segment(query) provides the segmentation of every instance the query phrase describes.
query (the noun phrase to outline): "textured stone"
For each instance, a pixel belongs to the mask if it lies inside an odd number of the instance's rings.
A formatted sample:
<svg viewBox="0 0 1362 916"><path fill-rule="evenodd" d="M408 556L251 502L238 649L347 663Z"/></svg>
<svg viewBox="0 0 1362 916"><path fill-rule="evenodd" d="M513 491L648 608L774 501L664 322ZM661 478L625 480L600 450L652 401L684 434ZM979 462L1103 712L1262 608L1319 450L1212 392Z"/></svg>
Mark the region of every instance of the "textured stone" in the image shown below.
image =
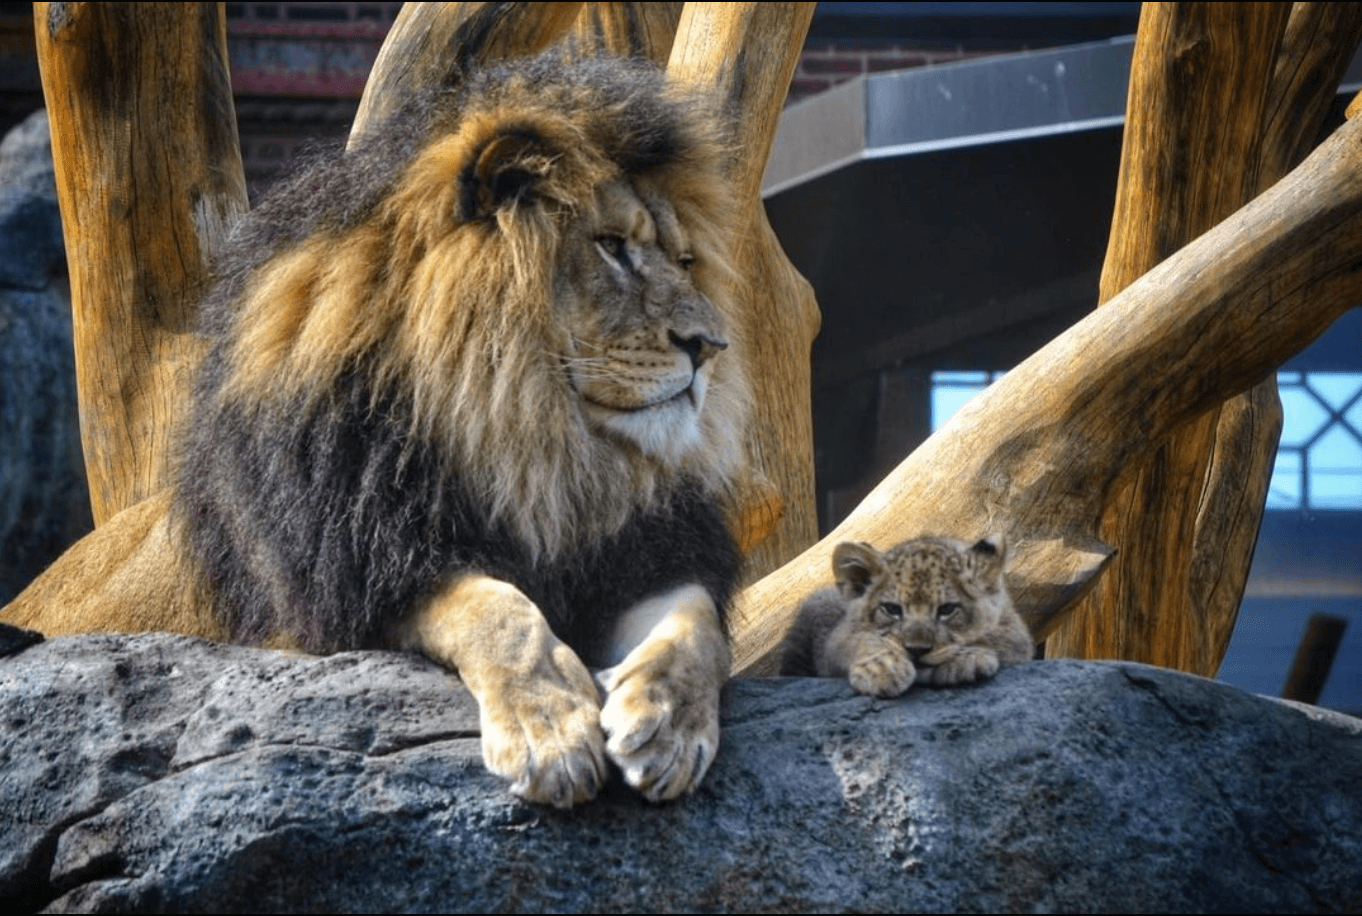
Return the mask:
<svg viewBox="0 0 1362 916"><path fill-rule="evenodd" d="M67 546L92 526L79 438L70 306L66 288L64 252L46 113L39 110L0 141L0 606L7 602Z"/></svg>
<svg viewBox="0 0 1362 916"><path fill-rule="evenodd" d="M216 645L179 636L99 636L48 640L0 661L0 898L54 911L883 911L1358 911L1362 902L1362 721L1256 697L1214 682L1136 664L1058 661L1023 664L978 687L915 691L895 702L860 697L839 680L739 680L726 690L723 750L700 791L679 803L653 807L617 784L585 807L566 813L518 803L480 765L476 707L454 677L416 657L374 651L315 658Z"/></svg>

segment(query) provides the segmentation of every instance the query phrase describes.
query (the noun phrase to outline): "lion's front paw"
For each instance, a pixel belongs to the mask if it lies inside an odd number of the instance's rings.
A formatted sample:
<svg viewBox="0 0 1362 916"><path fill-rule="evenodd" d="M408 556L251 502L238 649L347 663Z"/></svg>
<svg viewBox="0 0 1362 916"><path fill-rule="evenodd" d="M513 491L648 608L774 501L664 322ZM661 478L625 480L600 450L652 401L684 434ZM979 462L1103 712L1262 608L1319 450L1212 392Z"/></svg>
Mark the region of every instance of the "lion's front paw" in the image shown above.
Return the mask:
<svg viewBox="0 0 1362 916"><path fill-rule="evenodd" d="M860 693L887 698L898 697L908 690L914 682L916 671L907 651L896 642L884 641L854 660L848 667L848 678L853 688Z"/></svg>
<svg viewBox="0 0 1362 916"><path fill-rule="evenodd" d="M527 800L565 808L592 799L603 784L606 770L598 694L586 668L569 648L560 644L550 653L549 664L543 665L526 681L480 698L483 760L492 772L511 781L511 792Z"/></svg>
<svg viewBox="0 0 1362 916"><path fill-rule="evenodd" d="M606 750L621 770L626 781L651 801L671 800L695 788L715 758L719 744L719 698L721 678L712 677L706 665L689 665L679 658L674 646L645 645L618 666L599 673L598 680L609 696L599 718L608 739Z"/></svg>
<svg viewBox="0 0 1362 916"><path fill-rule="evenodd" d="M929 670L930 682L935 685L950 685L973 682L985 679L995 674L1000 666L999 656L994 650L979 646L948 646L935 650L922 658L924 663L932 666Z"/></svg>

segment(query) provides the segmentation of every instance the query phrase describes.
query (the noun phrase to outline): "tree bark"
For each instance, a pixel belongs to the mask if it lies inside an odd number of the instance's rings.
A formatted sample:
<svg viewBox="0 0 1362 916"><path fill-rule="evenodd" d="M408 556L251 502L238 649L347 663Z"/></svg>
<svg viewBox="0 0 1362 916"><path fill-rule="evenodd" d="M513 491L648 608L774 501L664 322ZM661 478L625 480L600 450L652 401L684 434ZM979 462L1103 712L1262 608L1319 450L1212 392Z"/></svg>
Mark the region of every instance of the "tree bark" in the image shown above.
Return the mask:
<svg viewBox="0 0 1362 916"><path fill-rule="evenodd" d="M1314 141L1356 39L1357 4L1278 4L1150 3L1143 8L1132 71L1125 144L1111 241L1101 285L1104 301L1278 179ZM1138 660L1214 676L1232 634L1260 524L1282 420L1274 377L1193 421L1130 470L1106 507L1103 538L1121 549L1110 571L1047 645L1047 654Z"/></svg>
<svg viewBox="0 0 1362 916"><path fill-rule="evenodd" d="M813 13L813 3L760 3L686 4L667 68L671 78L716 89L728 103L738 130L730 173L735 189L734 207L747 223L739 228L742 241L733 258L743 273L737 294L745 324L740 330L748 356L753 411L747 444L752 471L737 495L736 525L746 553L748 576L755 579L789 559L818 538L814 489L809 351L821 320L811 287L787 259L769 225L760 196L760 185L781 111ZM740 617L735 622L736 639L741 643L748 628L761 622Z"/></svg>
<svg viewBox="0 0 1362 916"><path fill-rule="evenodd" d="M71 279L74 339L83 446L96 525L162 488L167 482L168 455L200 352L192 327L212 256L231 220L248 206L227 67L225 20L221 3L37 3L34 7L38 53L51 127L56 176Z"/></svg>
<svg viewBox="0 0 1362 916"><path fill-rule="evenodd" d="M583 4L575 22L569 40L575 53L584 56L603 50L621 56L646 58L665 66L672 49L679 22L685 2L592 2Z"/></svg>
<svg viewBox="0 0 1362 916"><path fill-rule="evenodd" d="M744 591L743 619L754 623L740 634L735 653L735 670L749 675L772 671L775 652L801 597L830 580L829 562L834 545L850 538L888 545L918 534L947 531L966 538L1001 531L1014 546L1009 581L1019 609L1039 639L1053 631L1066 607L1089 587L1112 553L1101 537L1099 521L1120 473L1183 425L1252 385L1314 339L1362 296L1362 121L1350 121L1282 181L1152 270L987 389L896 468L837 529L805 553Z"/></svg>
<svg viewBox="0 0 1362 916"><path fill-rule="evenodd" d="M1145 274L1147 268L1232 209L1302 148L1300 125L1313 117L1347 54L1321 35L1358 35L1359 4L1298 4L1284 33L1281 5L1246 6L1234 15L1193 5L1151 6L1150 42L1171 48L1171 68L1153 72L1156 116L1133 124L1159 125L1139 176L1147 191L1123 190L1122 201L1155 194L1154 215L1125 212L1115 239L1124 273L1111 269L1112 289L1142 277L978 398L896 469L836 531L743 592L735 622L737 668L749 673L765 672L800 598L829 579L828 561L835 543L852 538L891 543L922 532L1005 533L1013 546L1012 588L1037 637L1048 635L1112 557L1099 522L1117 493L1133 493L1120 476L1175 433L1198 446L1168 453L1190 481L1187 500L1143 517L1164 524L1176 507L1180 551L1142 548L1141 577L1169 561L1188 568L1165 594L1222 609L1170 643L1212 645L1243 584L1238 564L1252 548L1252 493L1235 503L1214 497L1264 469L1262 443L1274 437L1271 403L1262 395L1236 402L1192 435L1181 430L1269 373L1362 298L1362 127L1351 121L1281 183ZM226 222L246 205L226 70L225 32L220 4L38 4L38 34L71 267L84 431L97 521L163 488L167 449L199 353L190 330L212 252ZM406 7L371 77L352 138L428 83L455 80L471 64L534 51L566 35L583 54L603 48L666 60L672 78L716 88L733 111L735 208L749 221L737 253L756 411L748 446L755 471L740 489L738 523L756 577L815 539L808 352L820 318L809 287L786 260L765 219L758 191L778 116L812 11L809 3L686 4L550 4L453 3ZM1226 91L1177 97L1202 73ZM1158 628L1135 622L1133 641L1158 642ZM160 129L148 132L144 112L156 112Z"/></svg>
<svg viewBox="0 0 1362 916"><path fill-rule="evenodd" d="M432 86L453 84L470 68L504 58L532 54L557 41L572 24L583 4L576 2L520 3L490 2L429 2L404 4L380 50L366 84L350 135L351 146L362 131L378 124L419 91Z"/></svg>

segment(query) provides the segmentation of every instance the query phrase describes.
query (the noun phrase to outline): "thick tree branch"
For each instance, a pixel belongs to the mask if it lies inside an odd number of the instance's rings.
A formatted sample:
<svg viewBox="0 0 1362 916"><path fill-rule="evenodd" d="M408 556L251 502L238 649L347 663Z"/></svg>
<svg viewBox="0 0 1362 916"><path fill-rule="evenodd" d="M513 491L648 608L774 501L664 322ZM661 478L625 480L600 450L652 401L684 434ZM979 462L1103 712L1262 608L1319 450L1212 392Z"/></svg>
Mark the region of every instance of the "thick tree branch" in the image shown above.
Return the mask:
<svg viewBox="0 0 1362 916"><path fill-rule="evenodd" d="M195 311L207 278L211 257L230 221L248 206L228 74L224 16L220 3L39 3L34 6L38 52L51 127L55 168L71 277L74 337L83 444L96 524L164 487L170 441L184 408L200 350L193 332Z"/></svg>
<svg viewBox="0 0 1362 916"><path fill-rule="evenodd" d="M1349 55L1338 48L1355 46L1357 12L1346 4L1148 4L1143 11L1132 72L1126 135L1112 236L1101 285L1104 300L1278 179L1316 137ZM1106 508L1103 538L1121 549L1112 569L1047 647L1048 654L1140 660L1213 676L1229 642L1250 565L1279 434L1281 412L1271 376L1256 389L1194 420L1130 469ZM1341 29L1354 36L1332 34L1329 42L1320 42L1321 31Z"/></svg>
<svg viewBox="0 0 1362 916"><path fill-rule="evenodd" d="M742 598L744 619L754 621L737 648L735 666L742 673L771 671L772 657L802 595L830 580L828 562L836 542L856 538L886 545L923 532L950 531L964 537L1000 530L1017 546L1010 581L1019 607L1038 638L1049 634L1109 557L1097 526L1117 475L1187 422L1249 387L1309 343L1362 296L1362 122L1349 122L1281 182L1149 272L977 397L888 476L834 532L791 562L747 589Z"/></svg>
<svg viewBox="0 0 1362 916"><path fill-rule="evenodd" d="M742 270L737 294L746 323L740 331L747 351L754 413L747 443L753 471L738 495L737 528L748 554L749 574L755 577L779 565L817 539L808 353L820 321L811 287L789 262L769 226L760 197L760 184L781 110L813 12L814 3L762 3L686 4L668 65L671 78L715 89L728 104L737 130L731 174L735 187L734 209L747 223L740 227L742 242L733 260ZM757 621L739 619L735 628L740 643L746 628Z"/></svg>
<svg viewBox="0 0 1362 916"><path fill-rule="evenodd" d="M508 57L530 55L554 43L571 27L583 4L575 2L528 3L484 2L405 3L386 38L367 81L350 137L350 142L370 126L380 123L415 93L431 86L451 83L470 67Z"/></svg>

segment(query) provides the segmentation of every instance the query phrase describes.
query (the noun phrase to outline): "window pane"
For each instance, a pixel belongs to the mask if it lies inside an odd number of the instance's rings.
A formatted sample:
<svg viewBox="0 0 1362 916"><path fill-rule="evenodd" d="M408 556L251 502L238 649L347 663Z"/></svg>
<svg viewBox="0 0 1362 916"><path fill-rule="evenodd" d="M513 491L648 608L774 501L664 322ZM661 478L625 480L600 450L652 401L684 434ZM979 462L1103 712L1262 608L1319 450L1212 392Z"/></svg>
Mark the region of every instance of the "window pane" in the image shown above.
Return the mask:
<svg viewBox="0 0 1362 916"><path fill-rule="evenodd" d="M1337 372L1308 373L1307 379L1309 387L1316 393L1336 412L1341 410L1351 400L1356 397L1362 387L1362 374Z"/></svg>
<svg viewBox="0 0 1362 916"><path fill-rule="evenodd" d="M1302 386L1282 386L1280 393L1283 410L1283 428L1281 438L1282 445L1296 447L1302 446L1318 433L1330 417L1329 413L1310 392Z"/></svg>
<svg viewBox="0 0 1362 916"><path fill-rule="evenodd" d="M931 423L933 431L937 429L986 385L981 383L973 386L942 386L933 384L931 410Z"/></svg>
<svg viewBox="0 0 1362 916"><path fill-rule="evenodd" d="M1341 426L1335 425L1308 450L1310 483L1309 502L1311 508L1341 510L1362 510L1362 445Z"/></svg>
<svg viewBox="0 0 1362 916"><path fill-rule="evenodd" d="M1299 452L1282 450L1277 454L1267 496L1266 509L1288 510L1301 508L1301 457Z"/></svg>

